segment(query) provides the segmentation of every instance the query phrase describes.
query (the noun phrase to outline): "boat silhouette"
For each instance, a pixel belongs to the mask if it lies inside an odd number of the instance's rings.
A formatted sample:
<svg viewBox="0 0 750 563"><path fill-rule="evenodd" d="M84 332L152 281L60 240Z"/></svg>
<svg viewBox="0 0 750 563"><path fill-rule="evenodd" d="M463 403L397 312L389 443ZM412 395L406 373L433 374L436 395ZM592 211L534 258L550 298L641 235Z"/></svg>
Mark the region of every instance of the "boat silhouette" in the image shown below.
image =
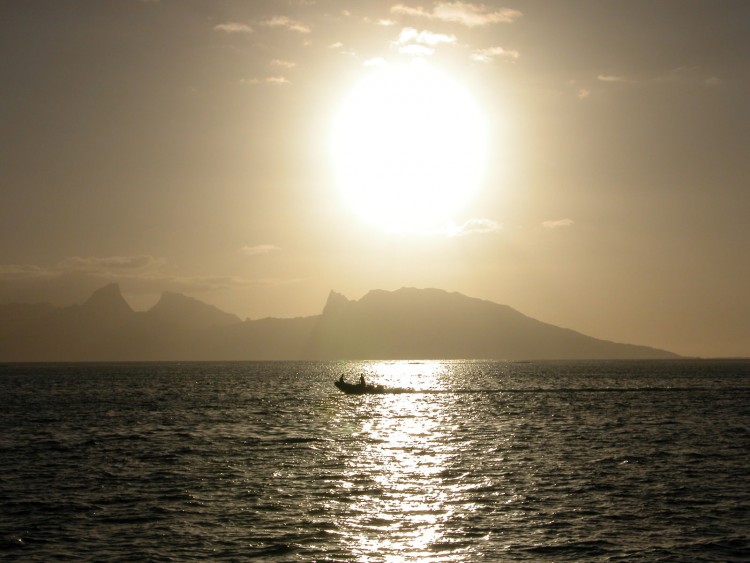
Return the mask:
<svg viewBox="0 0 750 563"><path fill-rule="evenodd" d="M344 380L343 375L338 379L334 381L335 386L344 393L353 395L372 394L404 393L413 392L411 389L399 388L391 388L381 385L366 383L362 377L359 383L350 383Z"/></svg>

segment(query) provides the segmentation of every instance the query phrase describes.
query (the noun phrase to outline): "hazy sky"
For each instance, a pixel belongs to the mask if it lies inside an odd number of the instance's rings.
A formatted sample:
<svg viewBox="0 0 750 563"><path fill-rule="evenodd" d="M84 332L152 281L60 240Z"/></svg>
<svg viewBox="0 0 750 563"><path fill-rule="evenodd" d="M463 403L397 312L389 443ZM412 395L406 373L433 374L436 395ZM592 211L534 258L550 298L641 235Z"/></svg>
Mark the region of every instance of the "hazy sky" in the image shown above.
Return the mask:
<svg viewBox="0 0 750 563"><path fill-rule="evenodd" d="M182 0L1 1L0 12L0 302L46 300L60 305L80 302L99 285L116 280L135 309L151 306L166 289L185 293L246 318L306 316L319 313L331 288L355 299L376 288L437 287L512 306L529 316L605 339L662 347L686 355L750 355L750 1L532 1L482 2L291 0L260 1ZM398 206L410 198L440 205L439 189L459 201L428 225ZM392 189L388 200L371 193L352 208L352 182ZM401 213L399 231L366 213L379 206ZM336 138L341 114L352 127ZM351 166L355 179L342 180L341 167ZM420 174L428 168L439 172L423 183ZM402 176L422 185L415 195ZM427 120L410 119L428 107ZM417 161L425 165L399 173Z"/></svg>

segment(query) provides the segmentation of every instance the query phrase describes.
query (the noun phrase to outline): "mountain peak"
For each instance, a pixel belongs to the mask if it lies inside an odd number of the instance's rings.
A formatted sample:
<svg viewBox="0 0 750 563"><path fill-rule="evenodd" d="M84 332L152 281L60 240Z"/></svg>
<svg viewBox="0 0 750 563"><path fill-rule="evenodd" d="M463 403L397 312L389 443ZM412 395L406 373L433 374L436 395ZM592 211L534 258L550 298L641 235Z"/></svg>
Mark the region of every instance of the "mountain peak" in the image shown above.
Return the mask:
<svg viewBox="0 0 750 563"><path fill-rule="evenodd" d="M95 291L83 305L83 308L89 310L99 310L106 311L110 313L130 313L133 311L123 297L118 283L110 283Z"/></svg>
<svg viewBox="0 0 750 563"><path fill-rule="evenodd" d="M324 312L334 308L336 315L324 315L313 338L320 359L392 359L441 358L504 359L618 359L675 357L668 352L641 346L628 345L600 340L530 318L508 306L439 289L404 288L393 291L372 290L359 300L351 302L332 291Z"/></svg>
<svg viewBox="0 0 750 563"><path fill-rule="evenodd" d="M329 294L325 305L323 311L323 315L329 314L352 302L342 294L338 293L332 289Z"/></svg>
<svg viewBox="0 0 750 563"><path fill-rule="evenodd" d="M191 329L203 329L212 327L225 326L242 322L239 317L225 312L212 305L207 304L195 298L171 291L165 291L156 305L149 310L148 314L166 323Z"/></svg>
<svg viewBox="0 0 750 563"><path fill-rule="evenodd" d="M189 304L202 303L196 299L183 294L167 290L167 291L162 292L161 296L154 308L161 307L165 307L182 303Z"/></svg>

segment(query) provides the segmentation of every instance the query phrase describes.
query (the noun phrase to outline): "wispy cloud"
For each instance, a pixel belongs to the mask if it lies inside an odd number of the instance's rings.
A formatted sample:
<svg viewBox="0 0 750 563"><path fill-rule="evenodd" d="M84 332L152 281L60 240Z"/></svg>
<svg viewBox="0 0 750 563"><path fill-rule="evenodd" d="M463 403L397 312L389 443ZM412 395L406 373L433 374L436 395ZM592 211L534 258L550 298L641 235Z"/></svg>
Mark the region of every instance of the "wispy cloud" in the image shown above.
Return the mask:
<svg viewBox="0 0 750 563"><path fill-rule="evenodd" d="M579 88L576 95L578 99L586 99L590 97L591 93L592 92L588 89L584 88Z"/></svg>
<svg viewBox="0 0 750 563"><path fill-rule="evenodd" d="M453 225L447 229L447 233L449 236L456 237L478 234L489 234L498 232L502 229L502 225L490 219L470 219L459 226Z"/></svg>
<svg viewBox="0 0 750 563"><path fill-rule="evenodd" d="M655 82L660 83L694 85L700 85L708 87L715 87L721 85L722 81L716 76L707 74L698 66L690 67L677 67L655 78Z"/></svg>
<svg viewBox="0 0 750 563"><path fill-rule="evenodd" d="M345 48L345 45L341 42L334 42L327 47L330 49L335 50L344 55L353 56L358 56L355 50L351 48Z"/></svg>
<svg viewBox="0 0 750 563"><path fill-rule="evenodd" d="M399 52L406 55L419 57L422 56L429 56L434 54L434 49L430 47L424 45L412 44L404 45L399 48Z"/></svg>
<svg viewBox="0 0 750 563"><path fill-rule="evenodd" d="M632 81L624 76L599 74L596 78L600 81L612 83L625 83Z"/></svg>
<svg viewBox="0 0 750 563"><path fill-rule="evenodd" d="M165 262L163 259L157 258L150 255L136 255L131 256L89 257L81 257L75 256L67 258L59 263L58 270L65 271L81 271L91 273L103 274L124 273L138 273L151 272L163 266Z"/></svg>
<svg viewBox="0 0 750 563"><path fill-rule="evenodd" d="M288 18L287 16L276 16L262 22L263 26L275 28L278 27L301 33L310 33L311 29L308 25L302 22Z"/></svg>
<svg viewBox="0 0 750 563"><path fill-rule="evenodd" d="M631 77L623 75L609 74L600 74L596 77L598 81L613 84L667 84L691 86L697 86L714 87L719 86L723 83L719 78L704 71L701 67L695 66L685 66L675 68L665 72L648 77L644 76L636 77Z"/></svg>
<svg viewBox="0 0 750 563"><path fill-rule="evenodd" d="M275 66L285 68L292 68L296 66L296 63L292 61L285 60L279 59L273 59L270 63L271 66Z"/></svg>
<svg viewBox="0 0 750 563"><path fill-rule="evenodd" d="M516 50L510 50L497 46L473 51L470 57L473 60L480 62L490 62L495 59L516 60L520 58L520 53Z"/></svg>
<svg viewBox="0 0 750 563"><path fill-rule="evenodd" d="M196 293L222 291L258 286L278 286L298 283L300 279L262 278L253 279L239 276L205 276L177 275L165 270L166 260L148 255L136 256L80 257L68 257L55 265L43 267L29 264L0 264L0 302L22 302L31 303L44 301L59 305L67 305L85 300L93 290L107 283L115 282L121 284L125 293L132 295L157 295L166 290L187 293ZM257 245L257 247L273 247L269 252L276 248L271 245Z"/></svg>
<svg viewBox="0 0 750 563"><path fill-rule="evenodd" d="M244 78L239 80L239 83L245 85L267 84L278 85L285 85L291 83L287 78L283 76L278 75L276 76L270 76L262 78L252 77L254 78Z"/></svg>
<svg viewBox="0 0 750 563"><path fill-rule="evenodd" d="M553 229L565 227L569 227L573 225L574 221L568 218L564 219L543 221L542 225L543 227L549 229Z"/></svg>
<svg viewBox="0 0 750 563"><path fill-rule="evenodd" d="M227 33L252 33L253 29L249 26L245 24L237 22L228 22L226 23L218 24L213 27L214 30L221 31Z"/></svg>
<svg viewBox="0 0 750 563"><path fill-rule="evenodd" d="M435 33L426 30L420 31L414 28L408 27L402 29L397 40L394 42L399 45L410 43L416 43L431 46L436 46L440 44L450 44L456 42L456 36L454 35Z"/></svg>
<svg viewBox="0 0 750 563"><path fill-rule="evenodd" d="M131 256L88 257L73 256L64 259L54 266L50 267L42 267L27 264L21 265L16 264L0 265L0 279L36 278L57 276L62 274L75 272L106 276L131 275L150 275L157 271L165 265L165 260L161 258L156 258L150 255L135 255Z"/></svg>
<svg viewBox="0 0 750 563"><path fill-rule="evenodd" d="M395 14L420 17L448 22L458 23L470 27L476 27L499 23L512 23L523 15L520 11L508 8L494 9L483 4L476 4L458 1L459 2L439 2L430 10L420 7L414 7L398 4L391 8L391 12Z"/></svg>
<svg viewBox="0 0 750 563"><path fill-rule="evenodd" d="M366 18L365 21L367 23L373 23L376 25L380 26L387 27L395 25L395 23L392 19L383 18L375 20L370 20Z"/></svg>
<svg viewBox="0 0 750 563"><path fill-rule="evenodd" d="M34 265L24 264L6 264L4 265L0 265L0 280L20 279L33 278L48 277L56 274L58 272L53 272L47 269L44 269Z"/></svg>
<svg viewBox="0 0 750 563"><path fill-rule="evenodd" d="M268 244L258 244L260 245L246 246L242 247L241 252L247 256L251 256L267 254L280 249L276 245Z"/></svg>

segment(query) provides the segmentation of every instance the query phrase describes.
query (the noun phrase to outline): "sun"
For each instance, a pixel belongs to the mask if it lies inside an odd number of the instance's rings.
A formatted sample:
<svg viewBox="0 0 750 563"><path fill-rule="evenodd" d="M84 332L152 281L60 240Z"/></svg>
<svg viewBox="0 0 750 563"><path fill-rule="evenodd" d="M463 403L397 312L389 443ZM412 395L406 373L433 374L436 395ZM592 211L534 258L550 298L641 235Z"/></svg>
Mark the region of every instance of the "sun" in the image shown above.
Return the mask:
<svg viewBox="0 0 750 563"><path fill-rule="evenodd" d="M382 67L375 70L351 90L342 103L333 123L331 139L331 150L338 186L346 205L366 222L393 232L423 232L441 228L472 200L483 178L487 148L487 131L486 120L472 96L461 84L428 63L421 61L407 65Z"/></svg>

